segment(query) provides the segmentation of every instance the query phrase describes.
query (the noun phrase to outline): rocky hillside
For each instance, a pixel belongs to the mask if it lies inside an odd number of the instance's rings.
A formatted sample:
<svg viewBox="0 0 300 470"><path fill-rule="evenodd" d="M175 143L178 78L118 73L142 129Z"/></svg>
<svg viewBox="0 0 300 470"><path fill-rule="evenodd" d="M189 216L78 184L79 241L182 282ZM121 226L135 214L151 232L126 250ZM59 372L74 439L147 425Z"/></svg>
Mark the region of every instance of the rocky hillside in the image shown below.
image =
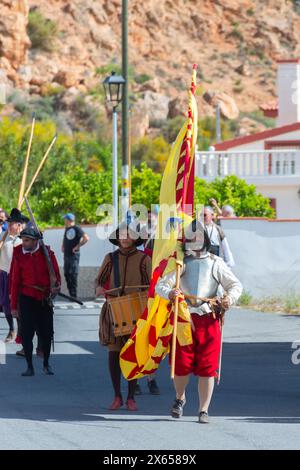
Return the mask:
<svg viewBox="0 0 300 470"><path fill-rule="evenodd" d="M199 63L198 80L201 84L198 90L199 112L203 114L213 114L212 98L217 92L224 103L223 110L232 118L236 118L239 112L251 112L258 109L259 105L274 100L276 92L276 59L300 56L300 8L298 0L149 0L145 1L131 0L129 4L129 47L133 128L136 137L144 135L167 118L176 116L185 110L186 88L189 83L193 62ZM42 106L46 114L52 110L61 127L68 132L85 127L92 130L94 114L104 108L98 99L101 93L99 84L103 74L111 69L113 64L120 64L121 50L121 0L0 0L0 82L6 85L8 104L2 109L1 114L19 115L37 105ZM52 32L40 45L34 33L39 18L52 27Z"/></svg>

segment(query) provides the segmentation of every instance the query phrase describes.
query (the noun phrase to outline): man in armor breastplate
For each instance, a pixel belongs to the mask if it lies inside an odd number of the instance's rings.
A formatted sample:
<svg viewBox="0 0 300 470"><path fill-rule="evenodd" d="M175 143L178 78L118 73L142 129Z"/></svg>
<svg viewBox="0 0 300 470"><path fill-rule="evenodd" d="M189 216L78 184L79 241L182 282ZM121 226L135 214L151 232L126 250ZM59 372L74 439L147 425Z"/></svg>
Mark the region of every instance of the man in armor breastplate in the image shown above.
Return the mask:
<svg viewBox="0 0 300 470"><path fill-rule="evenodd" d="M174 302L176 296L184 295L191 315L191 324L193 341L191 345L185 346L180 346L177 339L176 351L174 384L176 392L176 397L171 412L172 417L179 418L183 415L183 408L186 402L185 391L191 373L199 377L198 387L199 399L199 423L209 423L208 410L212 396L214 385L214 379L218 377L219 360L221 345L221 331L220 324L222 320L220 313L230 308L238 299L242 292L242 285L229 268L221 258L208 252L210 245L209 237L202 224L195 219L187 230L184 246L184 257L180 280L180 289L173 288L176 284L176 271L167 274L156 284L156 291L159 296ZM221 299L217 299L217 293L220 286L225 293ZM200 299L215 299L211 302Z"/></svg>

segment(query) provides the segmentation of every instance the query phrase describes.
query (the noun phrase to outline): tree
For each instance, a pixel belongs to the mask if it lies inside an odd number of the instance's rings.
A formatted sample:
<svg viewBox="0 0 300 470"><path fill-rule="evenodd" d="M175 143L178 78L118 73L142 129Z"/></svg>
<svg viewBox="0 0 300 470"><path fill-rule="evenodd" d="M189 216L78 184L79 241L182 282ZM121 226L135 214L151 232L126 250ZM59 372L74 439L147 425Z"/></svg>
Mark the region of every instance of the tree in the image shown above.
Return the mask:
<svg viewBox="0 0 300 470"><path fill-rule="evenodd" d="M142 204L151 209L151 204L155 204L159 203L159 197L161 181L162 177L161 174L155 173L152 169L148 167L146 163L142 163L141 169L133 168L131 180L132 194L132 204Z"/></svg>
<svg viewBox="0 0 300 470"><path fill-rule="evenodd" d="M132 151L132 160L135 165L140 165L144 162L149 166L155 171L162 171L164 168L169 155L171 146L164 138L163 136L159 136L153 139L147 136L142 138L133 146Z"/></svg>
<svg viewBox="0 0 300 470"><path fill-rule="evenodd" d="M210 183L209 183L204 180L196 178L195 183L195 203L209 205L210 198L215 198L220 206L227 204L231 205L234 209L237 216L264 217L268 217L273 218L275 215L274 211L270 206L269 199L256 192L256 187L252 184L247 184L245 180L240 179L236 176L228 176L222 179L216 179Z"/></svg>
<svg viewBox="0 0 300 470"><path fill-rule="evenodd" d="M67 212L74 212L79 223L98 223L104 216L97 216L97 209L101 204L112 204L111 173L102 171L96 172L87 172L78 166L76 167L69 167L65 169L66 171L62 174L45 189L41 193L41 197L36 209L39 219L47 222L52 225L62 225L62 216Z"/></svg>
<svg viewBox="0 0 300 470"><path fill-rule="evenodd" d="M86 171L99 171L104 170L111 171L111 143L104 143L98 140L94 134L77 133L72 137L60 134L48 157L44 166L30 193L30 197L38 197L43 189L48 187L51 182L56 180L68 166L79 166ZM0 207L10 208L17 203L19 189L30 132L30 125L21 120L10 120L4 116L0 124ZM36 122L30 157L27 181L28 185L39 163L56 131L55 123L50 121Z"/></svg>

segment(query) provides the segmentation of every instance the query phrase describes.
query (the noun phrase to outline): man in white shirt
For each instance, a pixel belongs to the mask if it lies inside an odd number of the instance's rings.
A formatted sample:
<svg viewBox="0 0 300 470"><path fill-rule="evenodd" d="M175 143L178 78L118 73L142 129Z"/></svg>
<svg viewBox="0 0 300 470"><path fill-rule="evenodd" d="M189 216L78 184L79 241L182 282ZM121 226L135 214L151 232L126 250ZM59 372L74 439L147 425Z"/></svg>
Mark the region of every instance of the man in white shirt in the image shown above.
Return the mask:
<svg viewBox="0 0 300 470"><path fill-rule="evenodd" d="M209 206L205 206L203 212L205 228L209 237L210 242L211 246L210 248L210 252L216 255L221 257L231 269L235 264L232 253L229 246L227 239L221 227L216 224L213 220L214 214L213 209Z"/></svg>
<svg viewBox="0 0 300 470"><path fill-rule="evenodd" d="M181 346L177 340L176 351L174 384L176 392L176 397L171 412L172 417L179 418L183 415L183 408L186 402L185 391L191 373L199 377L198 387L199 399L199 423L209 423L208 410L212 396L214 385L214 380L218 375L220 351L221 347L220 311L229 309L231 305L237 301L242 292L242 285L221 258L209 253L210 243L207 233L202 224L194 220L190 228L190 233L186 235L183 264L180 280L180 289L173 288L176 284L176 273L172 272L163 277L156 285L156 293L161 297L174 302L176 296L184 294L191 316L191 325L193 341L191 345ZM213 304L204 299L216 299L220 285L227 294L218 301L218 308L213 308Z"/></svg>
<svg viewBox="0 0 300 470"><path fill-rule="evenodd" d="M7 336L5 342L9 343L15 341L16 335L13 318L11 312L9 294L9 275L12 259L14 247L18 246L23 241L18 237L23 228L23 224L30 220L23 216L18 209L12 209L11 213L8 219L8 229L0 235L0 305L2 305L3 311L9 326L9 331Z"/></svg>

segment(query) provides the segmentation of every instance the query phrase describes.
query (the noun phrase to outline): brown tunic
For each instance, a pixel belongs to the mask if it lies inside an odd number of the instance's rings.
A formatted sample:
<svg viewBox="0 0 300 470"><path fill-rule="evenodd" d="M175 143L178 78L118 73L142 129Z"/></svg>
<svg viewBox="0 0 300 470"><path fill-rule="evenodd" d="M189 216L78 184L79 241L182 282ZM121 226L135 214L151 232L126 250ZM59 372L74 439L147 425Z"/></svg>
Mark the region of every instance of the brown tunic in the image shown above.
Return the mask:
<svg viewBox="0 0 300 470"><path fill-rule="evenodd" d="M149 285L151 277L151 258L143 252L135 248L135 249L126 254L119 250L118 250L120 285L123 286ZM99 271L96 282L97 286L104 286L108 289L112 289L116 287L114 279L114 270L111 259L110 254L107 254L104 259ZM138 289L125 289L123 294L127 294L135 291Z"/></svg>
<svg viewBox="0 0 300 470"><path fill-rule="evenodd" d="M119 248L118 253L119 271L120 285L121 287L128 286L149 285L151 277L151 258L143 252L134 248L130 252L124 253ZM107 302L105 302L102 308L99 321L99 335L100 343L109 346L111 350L119 350L129 337L118 337L116 341L109 324L109 319ZM114 269L110 254L107 254L104 259L100 268L96 281L96 287L101 286L107 289L112 289L116 287L115 282ZM141 289L127 287L122 289L121 295L125 295L129 293L141 290ZM110 294L113 296L119 294L117 290L116 293Z"/></svg>

